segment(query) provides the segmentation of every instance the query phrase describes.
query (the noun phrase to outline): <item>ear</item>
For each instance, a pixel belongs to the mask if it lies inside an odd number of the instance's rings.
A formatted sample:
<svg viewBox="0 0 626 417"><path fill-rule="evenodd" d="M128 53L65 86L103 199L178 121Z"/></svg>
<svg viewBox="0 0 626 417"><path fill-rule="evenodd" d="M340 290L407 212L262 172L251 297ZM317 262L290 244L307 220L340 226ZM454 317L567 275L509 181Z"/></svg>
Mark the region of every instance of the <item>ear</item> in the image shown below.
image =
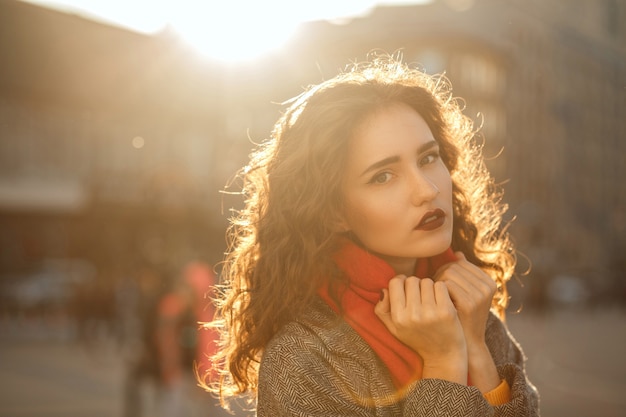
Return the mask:
<svg viewBox="0 0 626 417"><path fill-rule="evenodd" d="M345 219L343 215L338 215L334 223L334 227L333 228L335 232L340 233L345 233L350 232L351 228L349 224Z"/></svg>

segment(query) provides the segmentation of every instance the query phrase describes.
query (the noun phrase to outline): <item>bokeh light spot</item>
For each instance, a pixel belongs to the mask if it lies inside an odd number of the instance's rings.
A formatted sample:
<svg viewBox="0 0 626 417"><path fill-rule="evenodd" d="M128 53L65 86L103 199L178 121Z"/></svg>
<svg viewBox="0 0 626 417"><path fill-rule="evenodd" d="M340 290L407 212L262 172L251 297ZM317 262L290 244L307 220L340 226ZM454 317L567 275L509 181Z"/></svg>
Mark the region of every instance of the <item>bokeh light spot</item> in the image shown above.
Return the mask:
<svg viewBox="0 0 626 417"><path fill-rule="evenodd" d="M145 142L144 138L140 136L137 136L132 139L132 146L136 149L140 149L144 147L145 143Z"/></svg>

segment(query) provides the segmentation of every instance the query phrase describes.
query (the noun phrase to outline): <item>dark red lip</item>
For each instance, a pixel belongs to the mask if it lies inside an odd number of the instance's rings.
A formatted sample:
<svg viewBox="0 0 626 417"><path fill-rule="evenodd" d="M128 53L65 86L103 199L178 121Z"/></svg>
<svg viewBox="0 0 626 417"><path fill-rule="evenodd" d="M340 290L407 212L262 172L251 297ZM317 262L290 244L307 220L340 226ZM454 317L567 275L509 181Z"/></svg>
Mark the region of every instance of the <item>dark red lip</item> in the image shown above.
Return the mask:
<svg viewBox="0 0 626 417"><path fill-rule="evenodd" d="M446 216L443 210L439 209L435 209L426 213L422 218L420 222L416 227L415 230L429 231L434 230L442 226L445 222L445 218Z"/></svg>

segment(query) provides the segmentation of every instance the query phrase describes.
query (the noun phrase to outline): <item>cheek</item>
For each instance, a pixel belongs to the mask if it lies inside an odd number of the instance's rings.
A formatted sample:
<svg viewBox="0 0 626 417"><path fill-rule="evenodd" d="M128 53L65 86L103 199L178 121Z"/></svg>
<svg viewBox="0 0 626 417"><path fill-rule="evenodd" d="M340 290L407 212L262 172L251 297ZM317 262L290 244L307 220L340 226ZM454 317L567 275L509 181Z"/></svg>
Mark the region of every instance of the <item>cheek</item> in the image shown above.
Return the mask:
<svg viewBox="0 0 626 417"><path fill-rule="evenodd" d="M452 201L452 193L453 189L451 177L448 175L441 190L441 191L445 196L448 200Z"/></svg>
<svg viewBox="0 0 626 417"><path fill-rule="evenodd" d="M358 234L377 232L388 227L395 217L392 211L394 205L381 203L387 200L382 199L352 198L348 205L346 212L347 223L352 231Z"/></svg>
<svg viewBox="0 0 626 417"><path fill-rule="evenodd" d="M437 175L436 183L441 193L451 200L452 198L452 179L450 173L443 163L441 163L440 170Z"/></svg>

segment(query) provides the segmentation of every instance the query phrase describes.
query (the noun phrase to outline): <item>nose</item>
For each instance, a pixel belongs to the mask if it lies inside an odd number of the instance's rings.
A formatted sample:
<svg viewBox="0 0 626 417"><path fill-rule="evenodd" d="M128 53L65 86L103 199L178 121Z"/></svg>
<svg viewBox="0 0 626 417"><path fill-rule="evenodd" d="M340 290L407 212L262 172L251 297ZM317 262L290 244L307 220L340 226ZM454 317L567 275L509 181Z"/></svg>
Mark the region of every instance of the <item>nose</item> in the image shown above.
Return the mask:
<svg viewBox="0 0 626 417"><path fill-rule="evenodd" d="M440 191L435 181L425 173L419 169L415 169L410 176L409 186L411 187L410 196L411 194L411 203L418 206L431 201L440 193Z"/></svg>

